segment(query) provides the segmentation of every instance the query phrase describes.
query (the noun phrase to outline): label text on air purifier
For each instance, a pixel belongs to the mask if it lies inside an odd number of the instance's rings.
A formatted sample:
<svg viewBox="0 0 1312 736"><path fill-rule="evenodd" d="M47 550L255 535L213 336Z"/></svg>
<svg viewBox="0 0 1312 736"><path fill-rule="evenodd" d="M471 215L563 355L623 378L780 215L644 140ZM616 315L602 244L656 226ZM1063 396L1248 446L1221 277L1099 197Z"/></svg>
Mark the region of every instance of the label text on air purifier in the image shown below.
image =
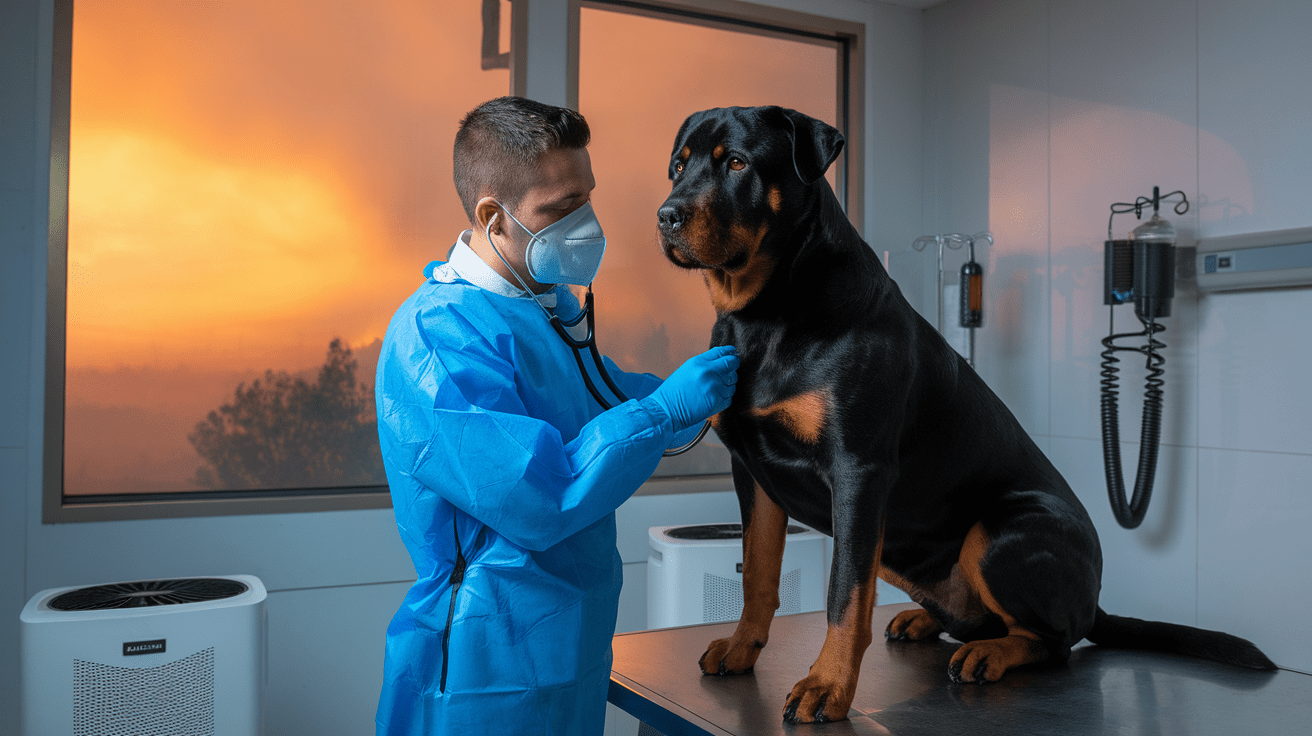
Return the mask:
<svg viewBox="0 0 1312 736"><path fill-rule="evenodd" d="M132 642L125 642L123 645L123 655L127 656L151 654L161 653L165 652L166 639Z"/></svg>

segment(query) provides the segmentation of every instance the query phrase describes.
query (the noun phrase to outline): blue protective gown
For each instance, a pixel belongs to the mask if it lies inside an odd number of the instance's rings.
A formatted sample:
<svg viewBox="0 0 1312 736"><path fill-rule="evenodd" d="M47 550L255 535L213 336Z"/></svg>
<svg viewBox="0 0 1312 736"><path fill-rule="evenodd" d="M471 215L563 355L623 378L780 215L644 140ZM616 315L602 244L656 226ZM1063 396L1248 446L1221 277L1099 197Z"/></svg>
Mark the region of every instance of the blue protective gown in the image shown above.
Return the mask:
<svg viewBox="0 0 1312 736"><path fill-rule="evenodd" d="M380 441L399 531L419 577L387 629L384 680L376 721L377 734L554 734L574 736L602 733L622 568L617 550L614 511L652 474L664 449L696 432L674 434L670 418L649 395L661 382L652 375L623 373L608 362L607 367L622 390L635 399L604 412L587 391L571 354L534 301L497 275L468 248L466 232L446 264L429 265L429 278L397 311L387 331L378 365L376 392ZM544 296L565 317L578 313L578 301L562 286Z"/></svg>

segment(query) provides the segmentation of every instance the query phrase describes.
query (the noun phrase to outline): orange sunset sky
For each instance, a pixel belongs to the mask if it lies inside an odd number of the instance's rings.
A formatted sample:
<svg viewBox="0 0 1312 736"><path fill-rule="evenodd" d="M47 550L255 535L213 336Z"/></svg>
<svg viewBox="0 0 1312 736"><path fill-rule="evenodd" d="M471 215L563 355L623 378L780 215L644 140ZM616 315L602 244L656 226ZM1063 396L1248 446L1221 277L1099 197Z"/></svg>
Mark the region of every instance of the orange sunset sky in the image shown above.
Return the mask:
<svg viewBox="0 0 1312 736"><path fill-rule="evenodd" d="M89 0L75 8L71 105L66 488L69 493L186 490L200 461L185 438L195 424L230 396L237 383L268 369L299 372L321 364L329 341L338 337L357 350L365 382L372 383L372 357L396 306L419 284L425 263L441 258L467 223L451 182L450 150L458 122L467 110L510 89L507 70L480 71L480 0L290 0L217 3ZM713 316L700 277L666 264L655 243L655 211L669 190L665 166L678 125L691 111L721 105L782 104L834 122L836 53L833 48L584 8L581 21L580 109L593 127L594 203L610 241L597 290L600 347L626 367L663 374L706 345ZM692 53L668 54L674 42Z"/></svg>

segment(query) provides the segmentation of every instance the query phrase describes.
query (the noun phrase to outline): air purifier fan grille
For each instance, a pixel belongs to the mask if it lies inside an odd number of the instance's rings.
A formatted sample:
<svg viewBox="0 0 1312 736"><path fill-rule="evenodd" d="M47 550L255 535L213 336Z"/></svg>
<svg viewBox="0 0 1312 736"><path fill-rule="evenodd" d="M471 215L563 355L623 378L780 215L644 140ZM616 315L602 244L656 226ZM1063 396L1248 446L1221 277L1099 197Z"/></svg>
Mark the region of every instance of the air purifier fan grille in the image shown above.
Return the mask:
<svg viewBox="0 0 1312 736"><path fill-rule="evenodd" d="M241 581L219 578L189 578L118 583L81 588L64 593L51 600L48 604L50 608L61 611L81 611L144 607L210 601L233 597L245 592L249 588Z"/></svg>
<svg viewBox="0 0 1312 736"><path fill-rule="evenodd" d="M74 699L73 736L213 736L215 720L214 705L214 647L157 667L127 668L74 659Z"/></svg>
<svg viewBox="0 0 1312 736"><path fill-rule="evenodd" d="M735 620L740 617L744 603L741 580L727 578L709 573L703 573L703 623ZM787 615L801 612L801 569L795 569L781 576L779 588L780 607L776 610L776 615Z"/></svg>

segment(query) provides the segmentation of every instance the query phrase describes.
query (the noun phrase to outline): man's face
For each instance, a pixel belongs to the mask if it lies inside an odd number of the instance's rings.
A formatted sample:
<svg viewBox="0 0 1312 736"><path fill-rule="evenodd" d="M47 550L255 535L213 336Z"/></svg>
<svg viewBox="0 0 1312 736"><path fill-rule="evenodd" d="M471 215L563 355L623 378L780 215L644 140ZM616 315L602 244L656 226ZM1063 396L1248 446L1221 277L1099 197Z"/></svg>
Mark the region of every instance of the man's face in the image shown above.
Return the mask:
<svg viewBox="0 0 1312 736"><path fill-rule="evenodd" d="M493 225L493 236L502 255L533 292L539 293L549 286L537 282L530 276L526 265L525 252L531 236L524 228L536 233L587 203L595 186L589 155L585 148L573 149L553 149L542 155L534 166L524 172L525 191L511 213L525 228L520 227L506 217L498 217ZM488 222L496 212L497 204L489 197L480 201L478 219L479 224ZM498 259L486 259L497 271L502 270Z"/></svg>
<svg viewBox="0 0 1312 736"><path fill-rule="evenodd" d="M561 219L589 201L595 182L586 148L573 149L553 149L544 154L530 171L525 172L526 189L513 213L527 229L536 232ZM527 244L528 234L516 227L518 244Z"/></svg>

